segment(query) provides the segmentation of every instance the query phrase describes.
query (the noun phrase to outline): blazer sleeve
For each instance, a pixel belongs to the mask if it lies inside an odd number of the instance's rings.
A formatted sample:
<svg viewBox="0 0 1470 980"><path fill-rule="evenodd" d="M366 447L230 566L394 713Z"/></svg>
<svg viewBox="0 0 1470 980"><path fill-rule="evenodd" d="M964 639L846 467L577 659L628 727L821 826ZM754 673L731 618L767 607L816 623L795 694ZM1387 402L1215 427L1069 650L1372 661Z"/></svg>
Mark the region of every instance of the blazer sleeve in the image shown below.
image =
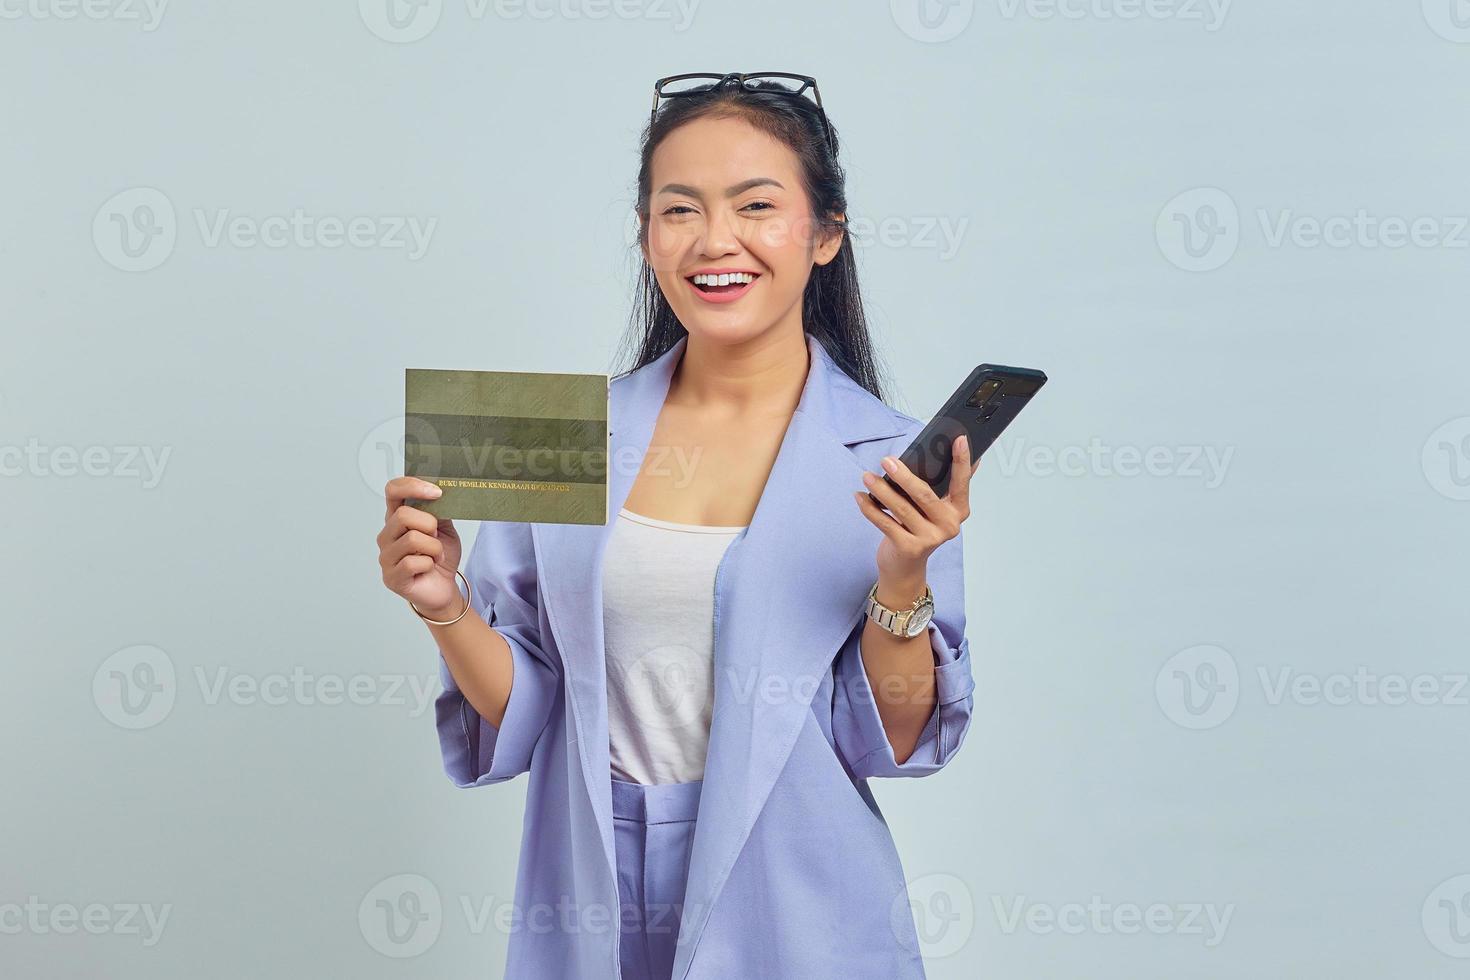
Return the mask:
<svg viewBox="0 0 1470 980"><path fill-rule="evenodd" d="M974 689L964 611L963 528L958 536L938 547L928 560L927 580L934 594L935 612L927 631L935 663L936 704L912 754L899 765L877 710L876 699L863 666L860 641L867 619L860 608L853 630L834 660L832 729L835 745L855 778L925 776L938 771L950 761L963 743L971 722Z"/></svg>
<svg viewBox="0 0 1470 980"><path fill-rule="evenodd" d="M465 577L472 583L475 612L504 638L511 649L513 678L505 715L499 728L486 721L461 693L440 650L439 667L443 691L435 701L436 722L445 772L457 787L468 788L502 782L530 769L534 748L545 730L560 689L561 673L558 663L544 649L540 634L536 567L529 523L481 521L464 569Z"/></svg>

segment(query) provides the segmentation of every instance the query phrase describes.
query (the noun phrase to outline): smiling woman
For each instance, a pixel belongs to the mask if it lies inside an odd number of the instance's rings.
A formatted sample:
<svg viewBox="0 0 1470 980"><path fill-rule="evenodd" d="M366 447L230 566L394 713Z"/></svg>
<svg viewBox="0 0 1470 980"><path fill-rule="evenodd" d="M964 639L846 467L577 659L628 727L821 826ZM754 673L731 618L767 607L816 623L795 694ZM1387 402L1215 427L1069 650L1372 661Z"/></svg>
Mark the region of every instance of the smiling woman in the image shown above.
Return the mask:
<svg viewBox="0 0 1470 980"><path fill-rule="evenodd" d="M742 336L781 321L788 338L799 333L814 336L852 378L878 398L882 397L859 290L853 244L846 232L845 175L838 161L838 139L811 78L769 73L739 82L729 76L680 78L658 89L664 99L644 135L636 192L642 266L635 319L638 367L648 363L687 334L713 330L712 336ZM741 272L756 277L745 289L699 290L696 275Z"/></svg>
<svg viewBox="0 0 1470 980"><path fill-rule="evenodd" d="M401 502L434 494L433 486L404 477L387 485L388 519L379 540L385 582L426 619L444 657L436 716L446 772L458 787L488 786L530 772L515 902L533 928L512 930L506 975L527 980L712 980L729 976L915 980L925 975L901 862L868 779L932 775L954 758L969 728L974 688L965 629L962 523L968 516L969 453L956 442L954 475L942 499L896 458L923 424L883 403L859 294L836 137L809 77L716 76L671 92L660 81L638 175L640 291L632 329L637 362L609 385L610 459L643 462L608 472L609 522L601 526L482 522L465 565L466 597L454 585L462 549L453 527ZM573 914L547 928L545 912L569 907ZM910 497L878 478L883 469Z"/></svg>

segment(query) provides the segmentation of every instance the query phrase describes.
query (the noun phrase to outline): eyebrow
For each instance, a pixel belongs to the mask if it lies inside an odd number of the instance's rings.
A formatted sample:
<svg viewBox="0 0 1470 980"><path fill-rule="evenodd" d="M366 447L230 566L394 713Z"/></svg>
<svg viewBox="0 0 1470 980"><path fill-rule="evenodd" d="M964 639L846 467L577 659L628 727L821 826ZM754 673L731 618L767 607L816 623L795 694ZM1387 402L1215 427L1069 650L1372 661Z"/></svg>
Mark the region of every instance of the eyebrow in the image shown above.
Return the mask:
<svg viewBox="0 0 1470 980"><path fill-rule="evenodd" d="M784 190L784 185L772 178L766 177L755 177L730 186L725 192L726 197L734 197L746 191L758 186L770 185ZM663 194L668 193L682 194L694 197L702 197L701 193L696 189L690 186L676 183L671 183L663 186L657 193Z"/></svg>

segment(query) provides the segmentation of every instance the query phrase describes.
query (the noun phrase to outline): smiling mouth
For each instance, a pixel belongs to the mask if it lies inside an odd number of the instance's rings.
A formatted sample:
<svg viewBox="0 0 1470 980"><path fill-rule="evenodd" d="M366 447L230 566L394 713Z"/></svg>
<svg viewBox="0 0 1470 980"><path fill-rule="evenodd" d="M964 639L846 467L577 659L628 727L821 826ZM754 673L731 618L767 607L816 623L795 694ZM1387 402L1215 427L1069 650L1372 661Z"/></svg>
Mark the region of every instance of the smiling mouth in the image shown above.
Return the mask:
<svg viewBox="0 0 1470 980"><path fill-rule="evenodd" d="M759 274L750 274L748 281L730 282L722 286L714 281L717 277L693 276L685 278L699 292L711 295L731 294L740 292L753 284L759 279Z"/></svg>

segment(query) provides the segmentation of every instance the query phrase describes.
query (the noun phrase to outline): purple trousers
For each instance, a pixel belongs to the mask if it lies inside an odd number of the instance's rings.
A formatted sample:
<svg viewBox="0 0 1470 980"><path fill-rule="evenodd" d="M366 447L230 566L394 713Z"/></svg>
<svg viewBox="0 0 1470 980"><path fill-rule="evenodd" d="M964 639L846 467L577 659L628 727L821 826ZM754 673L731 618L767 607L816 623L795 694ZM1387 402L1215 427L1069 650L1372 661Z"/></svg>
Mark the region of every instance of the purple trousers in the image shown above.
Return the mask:
<svg viewBox="0 0 1470 980"><path fill-rule="evenodd" d="M620 909L622 980L670 980L682 913L702 780L646 785L612 778L612 802Z"/></svg>

